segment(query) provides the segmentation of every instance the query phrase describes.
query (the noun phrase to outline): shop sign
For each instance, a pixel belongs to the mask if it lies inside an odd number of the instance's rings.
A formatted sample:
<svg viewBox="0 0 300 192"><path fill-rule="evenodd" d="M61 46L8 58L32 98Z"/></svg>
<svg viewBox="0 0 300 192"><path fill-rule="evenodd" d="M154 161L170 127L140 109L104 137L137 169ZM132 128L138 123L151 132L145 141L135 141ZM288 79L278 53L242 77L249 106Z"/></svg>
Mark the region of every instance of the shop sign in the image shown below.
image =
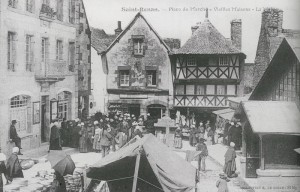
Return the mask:
<svg viewBox="0 0 300 192"><path fill-rule="evenodd" d="M120 99L147 99L148 97L148 95L146 94L129 94L131 95L127 94L120 94Z"/></svg>

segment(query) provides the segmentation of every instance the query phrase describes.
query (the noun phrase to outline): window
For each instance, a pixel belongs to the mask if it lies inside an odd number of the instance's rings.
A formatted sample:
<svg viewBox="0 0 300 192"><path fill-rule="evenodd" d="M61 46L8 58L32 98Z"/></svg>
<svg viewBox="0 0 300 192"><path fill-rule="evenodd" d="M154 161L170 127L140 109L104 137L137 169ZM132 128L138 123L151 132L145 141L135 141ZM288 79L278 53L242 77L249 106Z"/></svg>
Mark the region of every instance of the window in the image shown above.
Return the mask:
<svg viewBox="0 0 300 192"><path fill-rule="evenodd" d="M34 58L33 41L33 36L29 35L26 35L26 71L32 71L32 67Z"/></svg>
<svg viewBox="0 0 300 192"><path fill-rule="evenodd" d="M178 95L184 95L184 85L176 85L175 94Z"/></svg>
<svg viewBox="0 0 300 192"><path fill-rule="evenodd" d="M196 66L196 59L193 57L189 57L187 60L187 66Z"/></svg>
<svg viewBox="0 0 300 192"><path fill-rule="evenodd" d="M207 85L206 88L206 94L209 95L214 95L215 93L215 86L213 85Z"/></svg>
<svg viewBox="0 0 300 192"><path fill-rule="evenodd" d="M18 0L8 0L8 6L13 8L17 8L17 6Z"/></svg>
<svg viewBox="0 0 300 192"><path fill-rule="evenodd" d="M69 71L70 71L74 72L75 62L75 44L74 42L70 42L69 45L69 60L68 58L69 66Z"/></svg>
<svg viewBox="0 0 300 192"><path fill-rule="evenodd" d="M26 11L27 11L31 13L33 13L34 9L34 6L35 0L26 0Z"/></svg>
<svg viewBox="0 0 300 192"><path fill-rule="evenodd" d="M130 78L129 74L129 70L121 70L120 73L120 86L129 86L129 78L130 80L129 76Z"/></svg>
<svg viewBox="0 0 300 192"><path fill-rule="evenodd" d="M57 13L56 11L57 18L58 20L63 21L63 0L57 0Z"/></svg>
<svg viewBox="0 0 300 192"><path fill-rule="evenodd" d="M8 50L7 54L8 70L13 71L15 71L15 67L16 53L16 44L15 42L16 38L16 34L12 32L8 32L8 45L7 50Z"/></svg>
<svg viewBox="0 0 300 192"><path fill-rule="evenodd" d="M135 39L133 40L134 46L134 54L137 55L143 55L143 39Z"/></svg>
<svg viewBox="0 0 300 192"><path fill-rule="evenodd" d="M196 94L199 95L205 95L205 85L197 85Z"/></svg>
<svg viewBox="0 0 300 192"><path fill-rule="evenodd" d="M155 86L157 85L156 78L156 70L148 70L147 73L147 86L148 86L152 87L150 86Z"/></svg>
<svg viewBox="0 0 300 192"><path fill-rule="evenodd" d="M31 112L30 107L31 103L30 101L30 97L25 95L18 95L16 96L11 98L10 101L10 121L15 120L17 120L16 128L17 132L21 132L25 133L30 131L29 129L31 128L30 124L31 116Z"/></svg>
<svg viewBox="0 0 300 192"><path fill-rule="evenodd" d="M48 58L49 50L49 45L48 38L42 38L42 51L41 49L42 53L42 62L45 63L46 63L46 62Z"/></svg>
<svg viewBox="0 0 300 192"><path fill-rule="evenodd" d="M225 66L229 65L229 58L226 56L222 57L219 57L219 66Z"/></svg>
<svg viewBox="0 0 300 192"><path fill-rule="evenodd" d="M56 47L56 60L63 60L63 42L61 40L57 40Z"/></svg>
<svg viewBox="0 0 300 192"><path fill-rule="evenodd" d="M75 23L75 0L69 0L69 22L73 24Z"/></svg>
<svg viewBox="0 0 300 192"><path fill-rule="evenodd" d="M65 91L58 94L58 118L62 120L63 118L68 119L69 119L71 107L71 93Z"/></svg>
<svg viewBox="0 0 300 192"><path fill-rule="evenodd" d="M193 95L195 94L194 90L195 92L195 86L193 85L186 85L186 95Z"/></svg>
<svg viewBox="0 0 300 192"><path fill-rule="evenodd" d="M227 85L227 95L236 95L236 85Z"/></svg>
<svg viewBox="0 0 300 192"><path fill-rule="evenodd" d="M226 95L226 85L217 85L217 95Z"/></svg>

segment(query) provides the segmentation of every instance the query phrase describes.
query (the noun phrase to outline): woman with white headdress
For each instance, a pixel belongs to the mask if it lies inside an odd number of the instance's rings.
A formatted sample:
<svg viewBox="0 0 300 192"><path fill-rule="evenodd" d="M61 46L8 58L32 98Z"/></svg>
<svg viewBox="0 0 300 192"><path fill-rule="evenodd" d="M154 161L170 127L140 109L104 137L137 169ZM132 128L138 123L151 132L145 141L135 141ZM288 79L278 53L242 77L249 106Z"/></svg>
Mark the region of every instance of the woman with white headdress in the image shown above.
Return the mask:
<svg viewBox="0 0 300 192"><path fill-rule="evenodd" d="M235 143L232 142L231 141L230 146L225 154L225 162L223 170L225 174L229 177L233 177L235 173L236 169L236 161L235 163L236 153L234 147L235 147Z"/></svg>

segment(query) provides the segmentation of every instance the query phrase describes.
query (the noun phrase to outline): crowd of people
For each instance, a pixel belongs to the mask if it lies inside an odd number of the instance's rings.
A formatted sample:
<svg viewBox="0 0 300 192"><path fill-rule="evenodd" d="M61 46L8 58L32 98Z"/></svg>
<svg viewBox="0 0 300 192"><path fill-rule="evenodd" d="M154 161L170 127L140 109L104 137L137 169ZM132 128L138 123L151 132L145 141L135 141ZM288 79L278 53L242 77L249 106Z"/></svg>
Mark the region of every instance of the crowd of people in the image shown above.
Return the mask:
<svg viewBox="0 0 300 192"><path fill-rule="evenodd" d="M133 114L126 113L122 115L119 111L114 114L106 115L97 112L94 116L86 118L85 120L78 119L66 121L65 119L60 123L56 120L53 121L51 125L50 142L49 150L60 150L64 147L69 147L78 148L81 153L91 152L102 153L103 157L107 155L110 151L115 151L125 145L128 141L137 136L143 137L143 134L150 133L154 133L154 122L151 118L149 114L147 114L147 118L145 121L144 116L137 117Z"/></svg>

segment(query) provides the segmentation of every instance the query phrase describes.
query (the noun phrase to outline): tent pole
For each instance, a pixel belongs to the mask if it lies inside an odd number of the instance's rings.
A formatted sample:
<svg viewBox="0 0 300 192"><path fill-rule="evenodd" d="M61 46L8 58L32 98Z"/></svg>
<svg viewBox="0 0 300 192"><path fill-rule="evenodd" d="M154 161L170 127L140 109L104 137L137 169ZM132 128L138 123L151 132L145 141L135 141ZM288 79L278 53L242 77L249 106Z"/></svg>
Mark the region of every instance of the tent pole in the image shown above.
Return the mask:
<svg viewBox="0 0 300 192"><path fill-rule="evenodd" d="M136 192L137 181L139 168L140 160L140 156L141 156L140 152L139 152L136 158L135 168L133 182L132 192Z"/></svg>

